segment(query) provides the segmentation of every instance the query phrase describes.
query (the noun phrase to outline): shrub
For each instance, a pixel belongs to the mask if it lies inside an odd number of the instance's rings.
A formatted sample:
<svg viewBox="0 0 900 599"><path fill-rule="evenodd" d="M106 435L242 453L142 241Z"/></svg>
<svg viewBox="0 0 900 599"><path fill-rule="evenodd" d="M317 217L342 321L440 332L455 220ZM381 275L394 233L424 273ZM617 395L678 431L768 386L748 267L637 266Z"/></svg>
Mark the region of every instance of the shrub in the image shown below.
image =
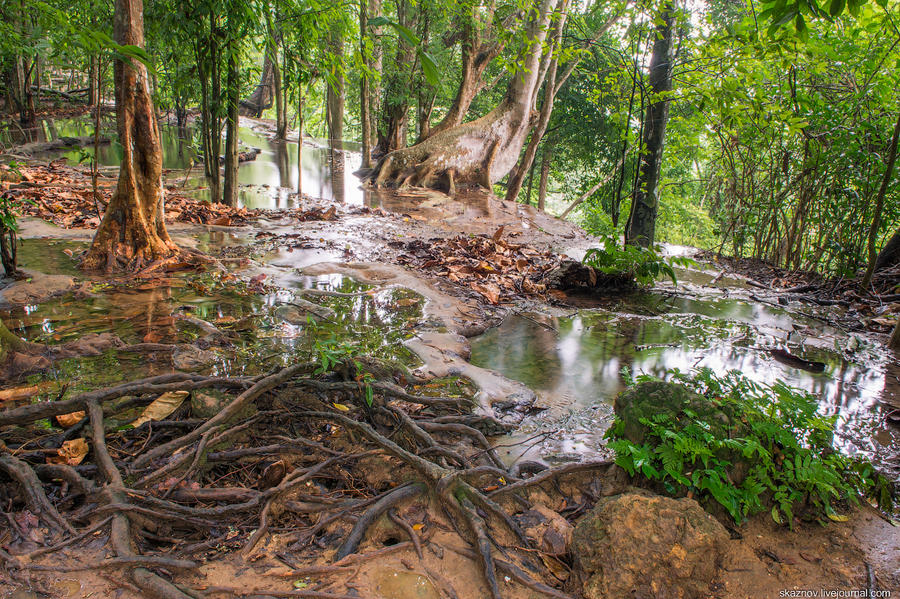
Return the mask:
<svg viewBox="0 0 900 599"><path fill-rule="evenodd" d="M893 503L891 483L875 471L869 462L844 455L833 448L833 433L837 417L818 414L818 403L812 395L778 382L770 386L753 382L736 371L720 376L706 367L689 376L672 370L671 378L697 394L713 408L702 416L690 406L677 412L661 410L639 418L645 432L642 444L625 439L626 422L618 415L606 435L616 455L616 462L631 475L639 474L662 485L672 495L690 494L701 499L710 499L722 505L737 523L756 513L769 509L775 522L792 524L795 512L802 507L812 519L845 520L834 511L837 502L857 503L860 496L871 496L884 510L891 510ZM713 422L712 413L729 415ZM638 377L638 383L654 379ZM733 424L721 427L722 420Z"/></svg>
<svg viewBox="0 0 900 599"><path fill-rule="evenodd" d="M674 266L687 266L696 263L687 257L662 257L656 248L645 248L628 245L620 248L615 237L609 235L601 236L602 244L601 248L592 248L587 251L583 259L583 263L596 269L602 273L609 275L618 275L623 274L632 278L641 286L651 285L657 279L664 276L670 278L673 283L677 283Z"/></svg>

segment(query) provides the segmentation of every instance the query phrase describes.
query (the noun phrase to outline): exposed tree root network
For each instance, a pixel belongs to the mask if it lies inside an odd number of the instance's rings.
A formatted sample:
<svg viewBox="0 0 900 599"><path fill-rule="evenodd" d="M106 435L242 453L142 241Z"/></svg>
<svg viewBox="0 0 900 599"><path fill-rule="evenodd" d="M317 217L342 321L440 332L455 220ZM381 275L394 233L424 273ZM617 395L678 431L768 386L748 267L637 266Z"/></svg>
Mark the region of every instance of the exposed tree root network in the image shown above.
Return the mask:
<svg viewBox="0 0 900 599"><path fill-rule="evenodd" d="M316 374L316 363L296 363L262 377L229 378L180 373L156 376L46 402L23 405L0 412L0 469L11 481L0 494L10 527L0 541L12 551L0 551L0 563L11 580L34 582L42 571L92 571L150 597L172 598L264 595L345 598L360 563L396 551L414 549L420 560L434 552L477 561L483 580L472 582L493 598L526 594L568 598L542 550L522 529L516 515L533 507L533 494L547 496L542 487L567 499L561 514L576 517L597 499L609 462L570 465L521 478L504 466L480 429L494 419L472 413L469 399L419 394L428 386L407 389L388 381L371 381L368 395L349 365L338 374ZM223 401L212 417L198 418L190 401L166 419L118 429L109 426L111 416L148 405L161 394L174 391L215 394ZM251 589L199 583L193 575L204 563L231 555L247 563L272 562L281 572ZM84 439L89 450L85 461L46 460L48 449L72 439ZM106 558L78 563L76 548L96 545L104 538ZM447 597L472 596L471 589L459 589L422 563ZM62 569L53 556L58 552L68 552ZM306 578L310 581L292 589L290 581ZM46 430L46 421L70 425ZM322 563L323 550L334 562Z"/></svg>

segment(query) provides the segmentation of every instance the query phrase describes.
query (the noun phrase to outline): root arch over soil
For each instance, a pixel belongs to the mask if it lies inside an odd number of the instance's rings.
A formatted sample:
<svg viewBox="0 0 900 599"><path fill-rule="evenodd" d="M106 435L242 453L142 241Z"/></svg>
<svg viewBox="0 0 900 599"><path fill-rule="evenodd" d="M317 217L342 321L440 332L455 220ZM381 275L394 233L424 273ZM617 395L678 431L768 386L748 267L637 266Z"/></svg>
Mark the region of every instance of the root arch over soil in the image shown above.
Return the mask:
<svg viewBox="0 0 900 599"><path fill-rule="evenodd" d="M596 498L596 485L613 466L602 462L546 470L526 480L505 469L482 432L471 426L468 402L457 397L423 396L390 383L374 383L374 400L370 406L360 385L336 375L313 374L317 365L300 362L265 376L233 378L180 374L158 376L80 394L58 401L25 405L0 412L0 471L10 478L5 501L20 511L27 510L52 532L42 547L17 555L0 552L0 562L15 580L60 565L51 554L82 544L106 530L113 556L96 563L62 561L69 570L123 570L146 596L182 599L197 595L185 582L203 559L234 552L253 562L280 548L281 562L292 564L292 576L318 572L327 583L309 590L308 596L333 597L321 589L348 582L354 571L346 565L398 546L357 553L378 543L368 537L385 522L421 556L424 543L434 550L435 540L401 514L424 513L423 522L455 532L473 548L439 547L478 561L489 596L498 598L517 585L549 597L569 597L536 556L533 541L522 530L514 514L530 508L529 491L544 484L549 493L563 484L578 496L573 513L579 513ZM210 419L191 418L187 407L163 421L146 423L138 428L109 430L108 420L125 409L148 404L163 391L215 389L232 398ZM47 452L37 450L82 435L89 439L90 453L81 465L43 463ZM51 431L35 426L36 421L83 410L84 418L74 429ZM334 564L298 565L327 543L335 546ZM281 594L277 587L237 593ZM593 481L576 480L580 473Z"/></svg>

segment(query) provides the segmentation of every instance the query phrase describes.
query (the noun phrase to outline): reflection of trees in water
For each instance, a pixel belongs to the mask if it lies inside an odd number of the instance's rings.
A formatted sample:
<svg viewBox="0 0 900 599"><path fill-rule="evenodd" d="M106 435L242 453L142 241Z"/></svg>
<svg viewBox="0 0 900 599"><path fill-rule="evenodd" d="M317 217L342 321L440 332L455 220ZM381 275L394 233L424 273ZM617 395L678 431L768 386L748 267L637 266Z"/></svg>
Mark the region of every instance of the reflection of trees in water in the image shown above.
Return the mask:
<svg viewBox="0 0 900 599"><path fill-rule="evenodd" d="M291 182L291 177L290 160L287 143L285 142L271 141L271 146L275 156L275 160L279 175L279 186L283 188L288 188L292 187ZM276 203L278 197L276 195Z"/></svg>
<svg viewBox="0 0 900 599"><path fill-rule="evenodd" d="M345 162L346 158L343 149L343 143L339 140L334 140L331 145L328 153L329 157L330 177L332 196L335 202L342 203L345 201Z"/></svg>

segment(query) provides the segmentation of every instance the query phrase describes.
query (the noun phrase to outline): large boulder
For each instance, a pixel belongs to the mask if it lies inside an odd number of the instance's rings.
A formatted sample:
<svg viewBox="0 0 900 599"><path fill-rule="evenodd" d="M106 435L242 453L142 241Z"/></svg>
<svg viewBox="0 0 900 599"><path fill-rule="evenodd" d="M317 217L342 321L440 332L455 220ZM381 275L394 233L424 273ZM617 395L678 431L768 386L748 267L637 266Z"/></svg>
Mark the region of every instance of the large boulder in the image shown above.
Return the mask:
<svg viewBox="0 0 900 599"><path fill-rule="evenodd" d="M578 520L573 537L573 552L586 599L690 599L710 596L711 586L718 579L720 564L730 537L724 527L691 499L675 499L643 493L628 493L600 499L593 510Z"/></svg>

